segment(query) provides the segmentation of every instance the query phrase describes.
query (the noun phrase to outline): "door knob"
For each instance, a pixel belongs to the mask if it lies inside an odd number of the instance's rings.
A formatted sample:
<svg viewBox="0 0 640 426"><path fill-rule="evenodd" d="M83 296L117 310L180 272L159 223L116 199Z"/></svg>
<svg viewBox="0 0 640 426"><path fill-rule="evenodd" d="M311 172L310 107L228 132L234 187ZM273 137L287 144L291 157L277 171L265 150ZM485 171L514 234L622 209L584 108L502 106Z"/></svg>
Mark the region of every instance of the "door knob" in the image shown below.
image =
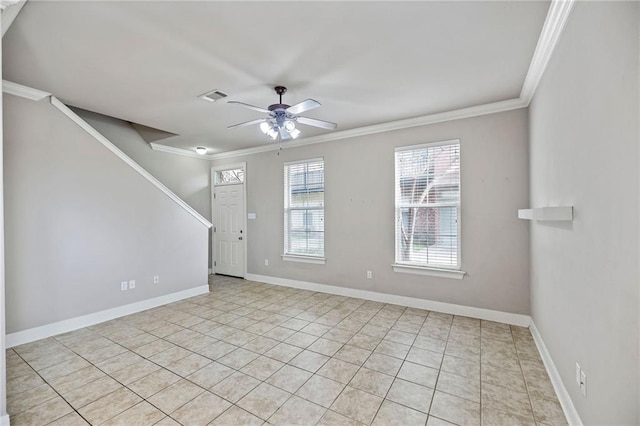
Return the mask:
<svg viewBox="0 0 640 426"><path fill-rule="evenodd" d="M243 240L243 237L241 236L237 239L242 240Z"/></svg>

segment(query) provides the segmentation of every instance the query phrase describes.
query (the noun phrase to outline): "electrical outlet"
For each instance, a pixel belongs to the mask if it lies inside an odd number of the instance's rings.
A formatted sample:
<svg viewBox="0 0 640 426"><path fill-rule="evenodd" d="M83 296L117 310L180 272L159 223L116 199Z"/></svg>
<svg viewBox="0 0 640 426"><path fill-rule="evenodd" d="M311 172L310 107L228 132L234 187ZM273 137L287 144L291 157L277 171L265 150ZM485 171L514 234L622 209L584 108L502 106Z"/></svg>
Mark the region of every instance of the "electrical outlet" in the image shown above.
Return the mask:
<svg viewBox="0 0 640 426"><path fill-rule="evenodd" d="M581 381L581 369L580 365L576 362L575 367L575 380L577 385L579 386Z"/></svg>
<svg viewBox="0 0 640 426"><path fill-rule="evenodd" d="M128 285L127 281L122 281L121 284L121 291L126 291L128 287Z"/></svg>
<svg viewBox="0 0 640 426"><path fill-rule="evenodd" d="M582 370L581 369L580 376L580 388L582 393L584 397L586 397L587 389L586 390L587 384L586 373Z"/></svg>
<svg viewBox="0 0 640 426"><path fill-rule="evenodd" d="M264 265L267 266L269 266L269 260L267 259L264 260Z"/></svg>
<svg viewBox="0 0 640 426"><path fill-rule="evenodd" d="M159 282L159 276L157 275L153 277L153 282L154 284L158 284Z"/></svg>
<svg viewBox="0 0 640 426"><path fill-rule="evenodd" d="M367 271L367 275L366 273L367 279L371 279L373 278L373 274L372 271Z"/></svg>
<svg viewBox="0 0 640 426"><path fill-rule="evenodd" d="M129 289L135 289L135 280L130 280L129 283Z"/></svg>

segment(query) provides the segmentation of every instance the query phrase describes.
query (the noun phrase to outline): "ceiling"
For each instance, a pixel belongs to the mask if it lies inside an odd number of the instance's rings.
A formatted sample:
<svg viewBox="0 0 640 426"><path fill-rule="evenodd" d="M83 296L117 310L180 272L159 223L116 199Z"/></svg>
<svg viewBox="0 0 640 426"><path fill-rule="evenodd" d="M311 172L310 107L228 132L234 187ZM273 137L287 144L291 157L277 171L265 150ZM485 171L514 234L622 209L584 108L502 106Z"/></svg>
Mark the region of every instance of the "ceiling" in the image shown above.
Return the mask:
<svg viewBox="0 0 640 426"><path fill-rule="evenodd" d="M226 100L235 100L265 107L277 101L273 86L284 85L289 89L283 100L290 105L312 97L323 105L303 115L338 123L338 131L516 98L520 93L549 5L549 1L451 2L194 2L176 1L116 2L100 1L84 2L28 1L3 39L4 79L49 92L68 104L178 135L157 142L181 148L208 147L211 154L269 144L257 126L229 130L227 126L261 117L260 113L221 101L210 103L196 97L215 88L230 94ZM329 133L325 130L301 126L302 138Z"/></svg>

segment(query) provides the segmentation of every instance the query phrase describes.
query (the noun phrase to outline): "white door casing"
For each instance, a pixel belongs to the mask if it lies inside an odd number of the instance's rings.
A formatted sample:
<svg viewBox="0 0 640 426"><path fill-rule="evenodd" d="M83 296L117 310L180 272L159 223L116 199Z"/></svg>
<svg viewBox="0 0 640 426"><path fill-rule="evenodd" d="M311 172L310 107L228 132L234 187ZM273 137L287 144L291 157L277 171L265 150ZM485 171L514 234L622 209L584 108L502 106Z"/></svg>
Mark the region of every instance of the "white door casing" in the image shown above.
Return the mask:
<svg viewBox="0 0 640 426"><path fill-rule="evenodd" d="M213 243L214 273L240 277L244 277L246 272L246 231L245 190L244 183L228 184L216 184L215 173L215 168L212 173L213 195L213 218L214 224Z"/></svg>

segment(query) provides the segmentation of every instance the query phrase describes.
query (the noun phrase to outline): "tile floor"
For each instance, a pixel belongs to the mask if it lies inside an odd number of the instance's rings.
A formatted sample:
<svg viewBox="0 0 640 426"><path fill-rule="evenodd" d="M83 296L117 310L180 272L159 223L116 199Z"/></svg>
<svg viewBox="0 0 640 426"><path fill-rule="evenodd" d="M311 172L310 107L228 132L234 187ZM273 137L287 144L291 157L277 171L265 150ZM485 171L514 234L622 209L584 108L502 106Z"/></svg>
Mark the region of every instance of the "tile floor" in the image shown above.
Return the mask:
<svg viewBox="0 0 640 426"><path fill-rule="evenodd" d="M240 425L404 425L558 425L567 423L528 329L457 316L216 276L211 286L211 293L7 350L7 397L12 426L27 425Z"/></svg>

